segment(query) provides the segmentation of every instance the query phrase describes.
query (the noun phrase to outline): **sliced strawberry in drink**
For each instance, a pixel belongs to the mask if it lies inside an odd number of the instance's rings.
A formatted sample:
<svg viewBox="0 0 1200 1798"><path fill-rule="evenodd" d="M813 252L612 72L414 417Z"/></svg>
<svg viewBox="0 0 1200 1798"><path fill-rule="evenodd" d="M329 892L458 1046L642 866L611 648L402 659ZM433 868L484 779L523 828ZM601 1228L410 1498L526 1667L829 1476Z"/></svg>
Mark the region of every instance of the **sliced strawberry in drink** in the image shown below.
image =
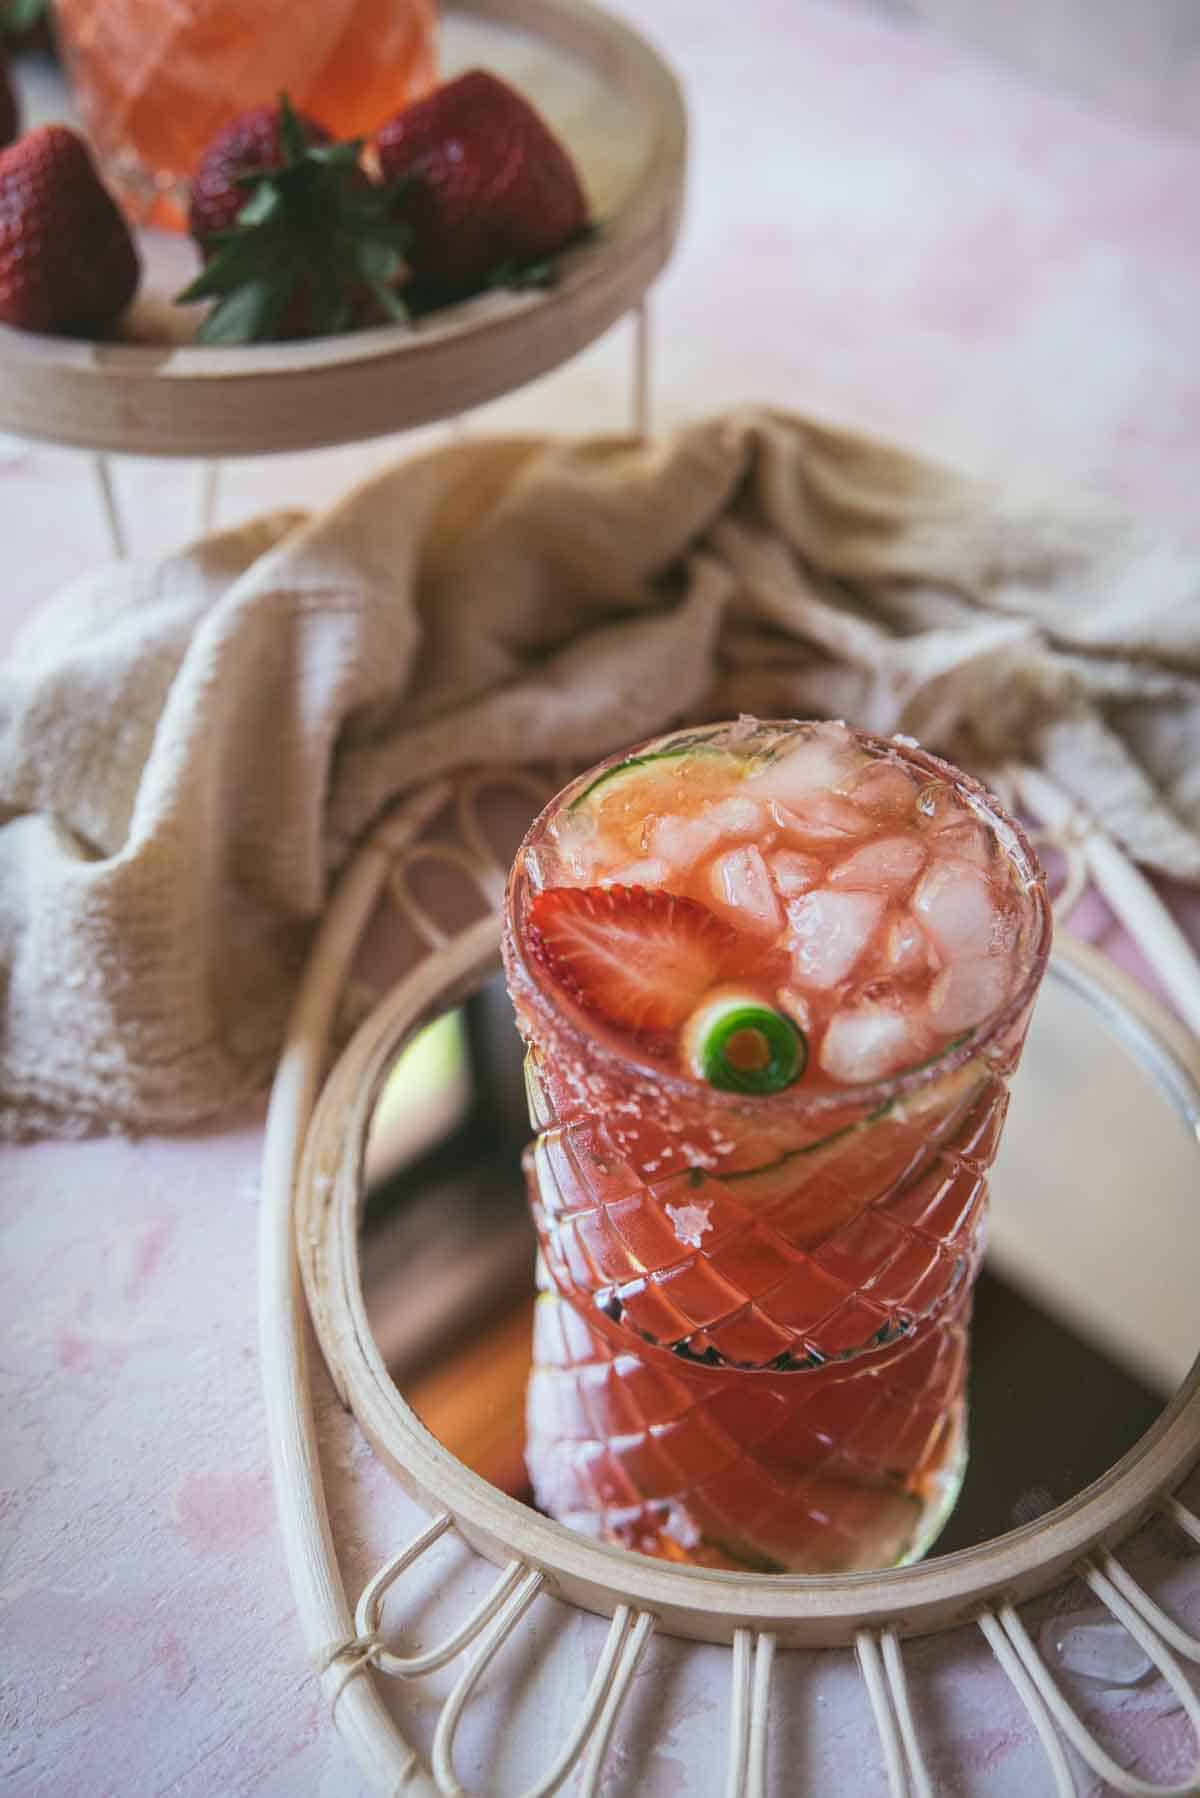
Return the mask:
<svg viewBox="0 0 1200 1798"><path fill-rule="evenodd" d="M534 896L529 909L526 935L535 955L556 981L580 1004L613 1024L635 1033L678 1029L714 985L739 973L746 952L738 932L698 902L670 893L630 885L581 888L550 888Z"/></svg>

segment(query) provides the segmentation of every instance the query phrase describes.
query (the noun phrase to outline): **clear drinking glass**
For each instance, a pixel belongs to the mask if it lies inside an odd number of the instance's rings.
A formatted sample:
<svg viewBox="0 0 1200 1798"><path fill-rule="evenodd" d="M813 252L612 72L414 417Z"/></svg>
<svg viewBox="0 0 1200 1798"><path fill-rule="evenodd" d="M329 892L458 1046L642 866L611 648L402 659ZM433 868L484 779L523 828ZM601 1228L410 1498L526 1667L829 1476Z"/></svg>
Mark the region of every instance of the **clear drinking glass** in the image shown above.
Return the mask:
<svg viewBox="0 0 1200 1798"><path fill-rule="evenodd" d="M339 138L368 133L435 80L436 0L169 0L55 0L56 32L85 125L109 179L131 213L141 222L179 229L186 217L186 185L203 148L219 128L239 111L275 99L281 91Z"/></svg>
<svg viewBox="0 0 1200 1798"><path fill-rule="evenodd" d="M1003 948L1003 1001L929 1060L883 1079L750 1096L719 1090L618 1040L565 998L531 948L526 922L533 893L552 883L561 823L589 790L628 757L615 757L570 785L535 821L517 855L509 890L505 952L508 983L527 1050L527 1084L536 1141L527 1153L528 1190L541 1250L527 1457L538 1503L564 1522L630 1548L707 1565L826 1574L903 1563L925 1552L954 1504L966 1459L965 1386L971 1291L982 1257L988 1169L998 1146L1008 1094L1049 949L1051 916L1037 862L1019 826L971 779L918 749L855 733L862 750L969 807L1011 875L1011 926ZM689 745L746 747L746 724L686 734ZM671 749L667 738L638 752L651 759Z"/></svg>

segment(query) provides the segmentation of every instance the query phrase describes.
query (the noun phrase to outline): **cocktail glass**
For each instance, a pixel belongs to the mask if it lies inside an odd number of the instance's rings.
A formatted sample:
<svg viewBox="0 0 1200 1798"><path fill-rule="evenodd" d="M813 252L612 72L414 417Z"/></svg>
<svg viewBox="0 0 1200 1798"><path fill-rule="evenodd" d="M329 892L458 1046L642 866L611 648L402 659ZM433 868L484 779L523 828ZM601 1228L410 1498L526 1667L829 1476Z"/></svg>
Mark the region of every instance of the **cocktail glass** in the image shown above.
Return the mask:
<svg viewBox="0 0 1200 1798"><path fill-rule="evenodd" d="M998 1147L1009 1091L1050 944L1050 915L1041 874L1022 830L976 782L913 745L852 734L879 792L898 768L912 785L915 805L908 825L884 811L856 842L807 845L825 874L857 848L913 830L928 845L915 903L954 937L939 881L960 879L964 898L1003 882L986 957L936 950L928 981L945 1024L933 1052L880 1078L817 1077L762 1096L715 1089L661 1050L613 1032L554 979L531 938L529 915L539 890L588 880L572 848L581 801L612 778L679 754L772 756L814 727L745 722L665 739L602 765L570 785L535 822L517 855L509 890L505 951L509 986L526 1049L527 1087L537 1140L527 1153L528 1190L541 1250L527 1457L539 1504L566 1523L640 1551L717 1566L826 1574L903 1563L924 1554L953 1507L965 1466L967 1334L973 1283L982 1257L988 1169ZM815 1014L838 1003L832 988L811 993ZM945 830L949 850L928 847ZM680 882L695 893L694 868Z"/></svg>
<svg viewBox="0 0 1200 1798"><path fill-rule="evenodd" d="M80 110L108 177L131 213L141 222L179 229L186 215L186 186L201 152L220 126L243 109L274 100L281 91L339 138L367 133L434 82L436 0L325 0L307 5L281 0L55 0L56 31Z"/></svg>

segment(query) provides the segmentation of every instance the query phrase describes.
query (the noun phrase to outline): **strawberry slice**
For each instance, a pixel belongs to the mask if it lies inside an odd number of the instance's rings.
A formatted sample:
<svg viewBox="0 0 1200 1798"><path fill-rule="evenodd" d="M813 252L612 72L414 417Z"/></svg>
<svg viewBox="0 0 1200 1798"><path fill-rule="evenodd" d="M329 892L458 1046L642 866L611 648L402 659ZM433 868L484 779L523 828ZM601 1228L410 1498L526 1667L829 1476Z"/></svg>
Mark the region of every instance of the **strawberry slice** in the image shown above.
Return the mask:
<svg viewBox="0 0 1200 1798"><path fill-rule="evenodd" d="M677 1030L713 985L734 975L745 953L739 933L698 902L671 893L632 886L545 889L531 900L526 931L534 955L577 1003L623 1029L637 1033Z"/></svg>

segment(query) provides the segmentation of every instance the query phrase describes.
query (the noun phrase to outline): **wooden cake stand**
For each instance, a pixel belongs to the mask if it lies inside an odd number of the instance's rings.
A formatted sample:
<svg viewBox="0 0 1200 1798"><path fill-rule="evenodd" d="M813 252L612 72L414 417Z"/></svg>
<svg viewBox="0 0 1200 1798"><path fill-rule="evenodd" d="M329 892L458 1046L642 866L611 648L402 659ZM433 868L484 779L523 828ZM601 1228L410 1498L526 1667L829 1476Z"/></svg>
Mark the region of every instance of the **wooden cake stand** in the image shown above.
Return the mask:
<svg viewBox="0 0 1200 1798"><path fill-rule="evenodd" d="M647 429L649 349L645 294L670 257L681 214L686 156L686 114L678 84L662 60L635 32L586 0L449 0L441 25L441 65L447 76L479 64L497 72L532 97L576 158L598 228L594 239L564 254L553 287L525 292L499 291L433 312L410 326L390 325L327 338L225 349L193 343L200 309L176 307L171 298L195 272L195 248L184 238L145 233L143 287L114 341L79 341L0 328L0 430L91 451L115 551L123 554L127 538L105 458L117 454L189 457L206 462L200 522L210 524L216 500L216 459L314 448L367 439L459 416L560 366L627 314L634 314L631 419L639 434Z"/></svg>

